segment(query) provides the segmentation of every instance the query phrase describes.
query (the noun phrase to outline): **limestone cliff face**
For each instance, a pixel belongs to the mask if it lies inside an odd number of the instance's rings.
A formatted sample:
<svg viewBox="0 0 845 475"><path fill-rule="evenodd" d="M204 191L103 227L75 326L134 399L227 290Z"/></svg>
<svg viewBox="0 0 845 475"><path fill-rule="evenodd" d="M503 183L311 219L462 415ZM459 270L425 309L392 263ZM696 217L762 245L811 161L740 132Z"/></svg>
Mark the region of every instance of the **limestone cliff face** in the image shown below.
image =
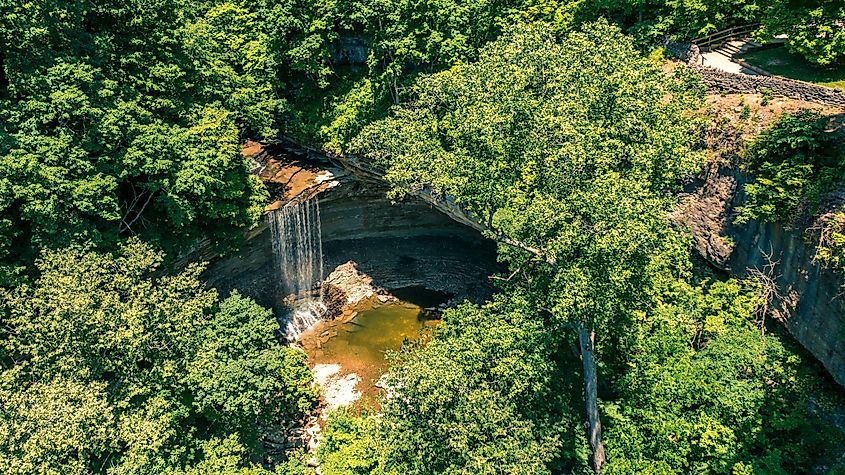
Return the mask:
<svg viewBox="0 0 845 475"><path fill-rule="evenodd" d="M415 198L395 204L386 199L386 189L353 180L345 182L319 194L325 274L329 274L338 266L350 261L356 263L359 271L373 279L374 286L391 290L408 287L422 287L451 294L460 300L467 298L481 302L493 292L488 277L497 271L496 245L476 231L458 223L421 200ZM225 295L235 289L255 299L264 306L279 309L281 303L276 292L279 273L275 267L270 230L265 221L260 228L250 233L240 251L230 256L213 261L206 274L209 284L217 288Z"/></svg>
<svg viewBox="0 0 845 475"><path fill-rule="evenodd" d="M786 229L783 225L770 223L751 223L746 226L734 228L731 233L736 243L731 260L731 269L740 275L747 269L763 269L768 263L767 255L771 253L776 264L774 274L779 285L781 298L776 302L775 315L784 322L790 333L822 363L840 385L845 386L845 310L841 285L841 277L813 262L815 250L804 241L801 230Z"/></svg>
<svg viewBox="0 0 845 475"><path fill-rule="evenodd" d="M839 384L845 386L845 296L841 287L842 277L816 263L813 258L816 250L805 239L805 227L789 227L779 223L750 222L744 225L737 225L732 222L735 209L745 201L743 190L746 179L743 173L731 168L715 165L693 183L682 197L672 217L675 222L690 229L698 253L714 266L738 276L744 276L754 269L770 273L779 286L778 296L773 303L773 315L783 322L791 334L822 363Z"/></svg>

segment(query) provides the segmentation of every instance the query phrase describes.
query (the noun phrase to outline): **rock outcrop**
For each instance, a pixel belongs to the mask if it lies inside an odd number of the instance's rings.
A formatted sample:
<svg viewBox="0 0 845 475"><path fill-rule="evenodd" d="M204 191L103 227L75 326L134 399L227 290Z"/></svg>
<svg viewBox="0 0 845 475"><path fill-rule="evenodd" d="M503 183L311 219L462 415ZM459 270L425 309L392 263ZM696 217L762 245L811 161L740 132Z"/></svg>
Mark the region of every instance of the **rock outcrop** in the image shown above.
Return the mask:
<svg viewBox="0 0 845 475"><path fill-rule="evenodd" d="M737 189L737 181L730 169L715 165L708 168L706 172L688 187L688 192L683 195L671 216L672 220L689 229L699 254L716 267L722 269L727 269L734 249L728 234L728 226L732 201Z"/></svg>
<svg viewBox="0 0 845 475"><path fill-rule="evenodd" d="M427 202L413 197L395 204L388 199L386 187L379 181L377 171L356 168L350 163L329 160L325 155L286 143L254 150L260 155L255 164L262 178L278 184L280 189L267 209L282 206L288 200L319 195L323 250L326 275L354 263L358 272L371 278L372 287L389 290L411 287L422 287L452 295L458 300L484 301L493 291L488 277L499 270L496 258L496 244L482 236L477 229L455 221ZM269 226L265 222L248 234L241 250L231 256L213 260L206 273L207 281L224 295L236 289L265 306L281 310L281 301L276 291L278 276L274 264Z"/></svg>
<svg viewBox="0 0 845 475"><path fill-rule="evenodd" d="M745 200L743 189L748 178L740 171L724 166L714 166L697 181L682 198L672 217L674 221L690 230L698 253L715 267L741 277L761 271L777 284L777 291L771 306L771 312L807 350L821 362L839 384L845 386L845 298L842 287L842 276L821 266L814 258L816 249L806 239L806 226L789 227L783 224L752 221L743 225L733 223L734 212Z"/></svg>

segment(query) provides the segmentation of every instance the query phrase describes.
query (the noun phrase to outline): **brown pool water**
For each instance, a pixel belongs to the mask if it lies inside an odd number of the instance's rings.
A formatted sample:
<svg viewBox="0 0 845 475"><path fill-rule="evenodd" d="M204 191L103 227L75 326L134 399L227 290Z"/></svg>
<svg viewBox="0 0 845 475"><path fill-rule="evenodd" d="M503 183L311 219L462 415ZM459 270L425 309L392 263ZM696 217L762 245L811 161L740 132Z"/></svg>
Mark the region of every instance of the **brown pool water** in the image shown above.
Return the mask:
<svg viewBox="0 0 845 475"><path fill-rule="evenodd" d="M322 364L340 364L342 375L355 373L359 379L356 390L362 393L361 402L368 405L376 405L381 391L375 386L379 379L388 370L388 364L385 358L386 352L399 350L404 342L418 339L425 336L438 321L426 318L423 309L419 306L405 301L394 301L383 303L377 301L362 303L355 309L333 321L320 323L303 335L300 343L308 356L310 367Z"/></svg>

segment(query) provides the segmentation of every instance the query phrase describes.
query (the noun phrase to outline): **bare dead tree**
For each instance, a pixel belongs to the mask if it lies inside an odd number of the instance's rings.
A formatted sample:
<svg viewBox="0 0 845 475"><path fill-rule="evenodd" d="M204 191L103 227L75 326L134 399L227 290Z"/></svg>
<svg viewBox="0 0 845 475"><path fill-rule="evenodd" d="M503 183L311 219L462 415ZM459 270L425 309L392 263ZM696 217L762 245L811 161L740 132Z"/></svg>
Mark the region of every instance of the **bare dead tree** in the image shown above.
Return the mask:
<svg viewBox="0 0 845 475"><path fill-rule="evenodd" d="M494 275L489 277L490 280L497 280L507 282L511 281L521 270L521 268L519 268L515 270L506 278Z"/></svg>
<svg viewBox="0 0 845 475"><path fill-rule="evenodd" d="M766 317L770 312L774 304L783 300L778 282L782 275L775 273L781 261L773 259L774 250L770 245L770 251L767 253L761 249L760 250L765 262L761 268L756 267L748 269L748 275L755 283L755 294L758 299L758 303L755 309L755 314L757 318L757 323L761 330L761 334L765 335L765 321Z"/></svg>
<svg viewBox="0 0 845 475"><path fill-rule="evenodd" d="M580 353L582 358L585 395L585 406L587 417L586 427L589 441L592 451L592 463L594 474L599 475L605 460L605 451L603 446L600 416L597 401L597 369L595 357L595 330L582 323L578 328Z"/></svg>
<svg viewBox="0 0 845 475"><path fill-rule="evenodd" d="M140 219L144 219L142 215L156 194L154 190L145 189L138 192L133 183L129 182L133 195L133 199L127 206L126 211L121 219L119 229L119 233L123 233L124 231L128 231L133 234L136 234L132 227L133 224ZM141 202L140 208L136 209L139 203ZM134 212L134 217L129 218ZM144 200L141 204L142 198Z"/></svg>

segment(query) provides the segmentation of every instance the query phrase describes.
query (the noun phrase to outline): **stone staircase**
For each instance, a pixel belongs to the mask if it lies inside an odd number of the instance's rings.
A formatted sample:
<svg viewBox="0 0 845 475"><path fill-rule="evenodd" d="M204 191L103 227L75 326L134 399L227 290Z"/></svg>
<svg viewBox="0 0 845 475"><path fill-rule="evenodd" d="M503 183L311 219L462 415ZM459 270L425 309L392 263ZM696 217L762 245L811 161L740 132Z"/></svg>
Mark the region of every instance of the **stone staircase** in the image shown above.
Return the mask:
<svg viewBox="0 0 845 475"><path fill-rule="evenodd" d="M743 25L712 33L706 36L692 40L692 44L698 47L701 52L701 65L710 67L731 73L757 74L756 72L735 62L734 57L752 48L760 46L751 39L751 35L761 26L756 24Z"/></svg>
<svg viewBox="0 0 845 475"><path fill-rule="evenodd" d="M731 39L703 54L702 55L704 65L732 73L740 73L752 75L757 75L758 72L742 65L733 59L751 49L760 47L760 44L747 37L739 39Z"/></svg>
<svg viewBox="0 0 845 475"><path fill-rule="evenodd" d="M748 51L755 48L759 48L761 45L750 38L744 38L742 39L732 40L725 43L719 47L714 49L711 53L717 53L731 59Z"/></svg>

